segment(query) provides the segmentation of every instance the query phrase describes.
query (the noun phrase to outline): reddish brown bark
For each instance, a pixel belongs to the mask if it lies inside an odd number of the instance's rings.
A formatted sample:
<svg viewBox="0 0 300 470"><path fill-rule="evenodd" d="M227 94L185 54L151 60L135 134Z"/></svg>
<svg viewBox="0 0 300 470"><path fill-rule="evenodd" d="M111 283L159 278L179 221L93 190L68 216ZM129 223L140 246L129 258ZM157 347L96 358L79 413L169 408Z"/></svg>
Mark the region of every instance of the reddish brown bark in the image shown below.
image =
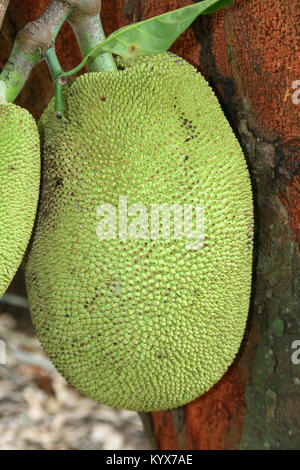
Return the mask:
<svg viewBox="0 0 300 470"><path fill-rule="evenodd" d="M252 176L256 213L257 232L252 305L245 339L235 362L221 380L206 394L184 407L166 412L144 414L143 419L155 445L161 449L294 448L300 447L300 396L299 392L300 372L291 365L289 350L294 333L298 332L300 269L299 253L300 231L300 135L300 106L292 103L292 83L300 78L299 61L299 38L300 8L297 0L285 3L280 0L236 0L233 5L212 15L200 17L173 45L172 50L194 64L206 77L217 94L225 111L243 146ZM103 0L102 20L107 34L129 22L143 19L190 4L191 0ZM0 38L0 67L8 57L14 35L25 23L36 18L49 1L12 0ZM32 74L18 101L38 117L53 93L46 67L42 64ZM69 69L81 60L71 29L65 25L57 41L59 56L65 69ZM266 351L271 352L272 360L266 359Z"/></svg>

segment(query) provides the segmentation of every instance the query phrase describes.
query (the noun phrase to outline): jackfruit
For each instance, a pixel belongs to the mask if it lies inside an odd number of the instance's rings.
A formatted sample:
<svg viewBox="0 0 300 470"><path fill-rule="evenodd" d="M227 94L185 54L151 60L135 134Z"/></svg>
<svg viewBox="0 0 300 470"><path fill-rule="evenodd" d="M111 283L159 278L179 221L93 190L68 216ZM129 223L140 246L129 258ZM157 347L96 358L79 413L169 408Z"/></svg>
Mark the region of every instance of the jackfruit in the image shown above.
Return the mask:
<svg viewBox="0 0 300 470"><path fill-rule="evenodd" d="M117 72L87 73L74 80L65 91L69 123L64 123L55 118L54 101L50 103L39 123L43 145L43 177L39 212L26 267L26 280L31 314L38 338L58 370L82 394L111 407L148 411L161 410L177 407L191 401L212 387L222 376L235 357L243 336L248 312L251 283L253 212L250 178L241 148L211 88L194 67L175 55L164 53L139 59Z"/></svg>
<svg viewBox="0 0 300 470"><path fill-rule="evenodd" d="M0 296L4 293L21 262L31 234L34 223L38 201L40 180L40 153L39 134L35 121L28 111L12 103L0 103Z"/></svg>

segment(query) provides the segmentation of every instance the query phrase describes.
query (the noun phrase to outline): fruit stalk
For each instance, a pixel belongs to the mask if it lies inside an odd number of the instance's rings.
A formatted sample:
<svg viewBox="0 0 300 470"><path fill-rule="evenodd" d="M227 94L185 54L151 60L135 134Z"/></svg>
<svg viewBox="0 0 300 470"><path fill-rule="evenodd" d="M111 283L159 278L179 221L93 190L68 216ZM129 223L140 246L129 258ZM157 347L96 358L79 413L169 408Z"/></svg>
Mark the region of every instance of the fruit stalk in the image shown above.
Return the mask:
<svg viewBox="0 0 300 470"><path fill-rule="evenodd" d="M53 84L54 84L56 109L56 116L66 122L68 121L64 116L64 112L65 108L63 94L62 86L66 84L67 80L67 77L65 77L59 61L56 54L55 45L47 50L45 57L50 71Z"/></svg>
<svg viewBox="0 0 300 470"><path fill-rule="evenodd" d="M74 32L83 55L85 56L93 49L105 39L105 35L103 29L100 17L101 5L101 0L90 0L82 5L82 7L77 7L68 18L68 21ZM117 69L115 62L111 54L105 53L88 59L87 66L89 72L116 71Z"/></svg>

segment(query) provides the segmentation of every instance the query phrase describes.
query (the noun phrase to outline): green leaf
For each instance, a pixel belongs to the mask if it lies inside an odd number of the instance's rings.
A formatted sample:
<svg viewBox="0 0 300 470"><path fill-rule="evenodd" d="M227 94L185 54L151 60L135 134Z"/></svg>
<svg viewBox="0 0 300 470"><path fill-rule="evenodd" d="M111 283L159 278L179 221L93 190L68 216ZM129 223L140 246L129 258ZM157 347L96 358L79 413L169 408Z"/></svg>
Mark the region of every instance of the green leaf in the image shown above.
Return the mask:
<svg viewBox="0 0 300 470"><path fill-rule="evenodd" d="M77 67L66 73L66 76L71 76L78 72L86 63L89 57L93 57L106 52L112 53L129 58L133 58L139 55L149 55L163 52L169 49L175 40L188 28L198 15L211 13L230 4L234 0L204 0L204 1L176 10L157 16L142 22L132 24L119 29L106 38L103 42L93 49Z"/></svg>

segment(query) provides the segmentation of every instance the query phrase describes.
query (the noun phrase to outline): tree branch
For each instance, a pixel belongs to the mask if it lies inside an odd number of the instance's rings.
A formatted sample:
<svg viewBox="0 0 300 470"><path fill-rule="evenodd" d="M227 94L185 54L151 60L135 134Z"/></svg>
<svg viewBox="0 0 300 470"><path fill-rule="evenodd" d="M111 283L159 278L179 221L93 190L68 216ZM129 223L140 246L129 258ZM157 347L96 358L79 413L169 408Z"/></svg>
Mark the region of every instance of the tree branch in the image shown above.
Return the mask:
<svg viewBox="0 0 300 470"><path fill-rule="evenodd" d="M67 2L63 0L52 0L47 7L39 19L26 25L17 35L11 54L8 61L0 75L0 87L2 98L10 102L14 101L23 87L33 67L43 60L48 49L54 46L56 37L62 25L73 9L71 0Z"/></svg>
<svg viewBox="0 0 300 470"><path fill-rule="evenodd" d="M105 35L102 26L100 18L101 4L101 0L89 0L88 2L84 2L84 5L75 9L69 17L68 21L72 28L76 36L79 45L84 56L85 56L93 49L105 39ZM105 71L116 71L117 69L115 62L111 54L107 53L89 58L87 63L87 67L90 72Z"/></svg>
<svg viewBox="0 0 300 470"><path fill-rule="evenodd" d="M57 73L51 70L52 59L49 63L49 58L54 56L46 53L51 49L55 49L55 40L65 20L70 16L70 21L78 40L80 46L84 55L86 54L105 39L100 18L101 0L51 0L40 18L35 21L28 24L18 33L10 56L8 61L0 75L0 101L6 101L13 102L21 91L33 67L46 58L52 77ZM89 71L117 70L116 66L111 54L106 53L101 56L89 59L88 64ZM7 3L0 0L0 5Z"/></svg>

